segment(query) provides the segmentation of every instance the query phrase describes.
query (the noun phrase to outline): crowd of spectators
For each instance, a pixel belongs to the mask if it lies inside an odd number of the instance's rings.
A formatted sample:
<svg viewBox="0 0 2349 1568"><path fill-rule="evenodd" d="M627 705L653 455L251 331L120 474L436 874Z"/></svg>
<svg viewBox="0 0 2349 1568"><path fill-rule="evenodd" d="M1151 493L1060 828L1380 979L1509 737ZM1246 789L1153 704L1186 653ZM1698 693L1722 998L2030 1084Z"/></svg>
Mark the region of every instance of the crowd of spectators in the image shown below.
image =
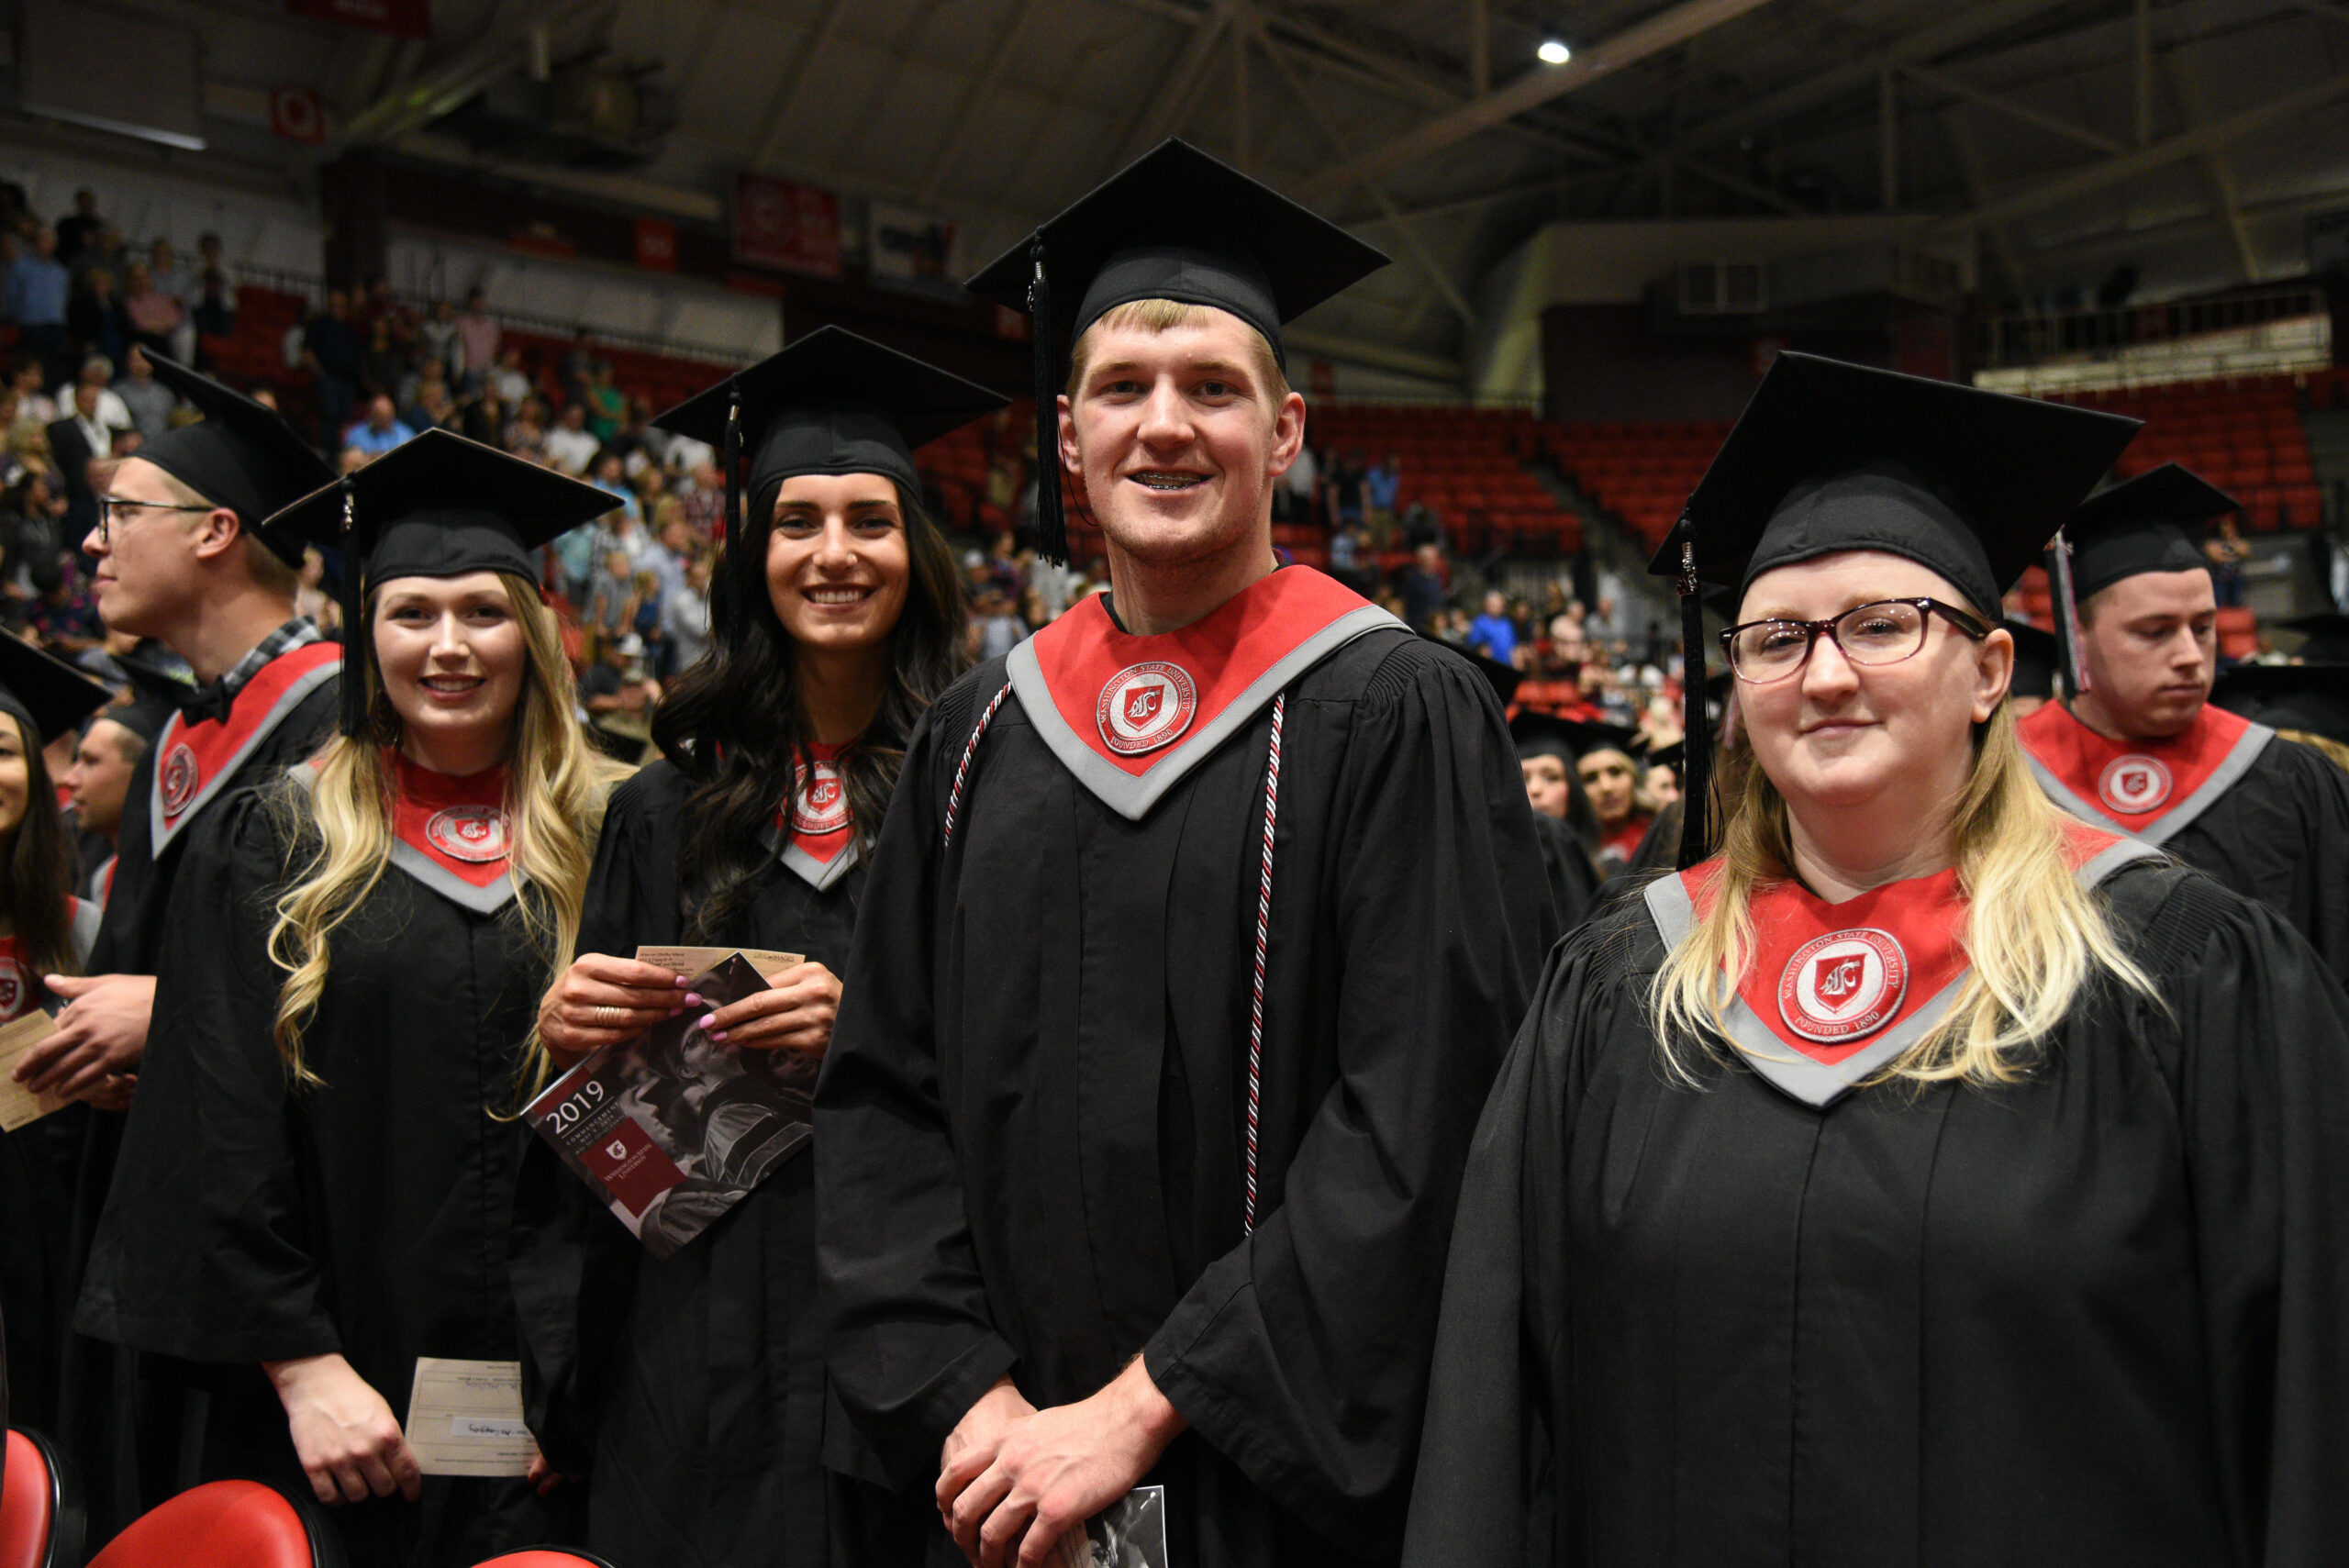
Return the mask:
<svg viewBox="0 0 2349 1568"><path fill-rule="evenodd" d="M328 288L279 347L291 396L284 406L348 471L437 426L501 448L608 489L614 511L550 547L545 582L565 610L590 718L625 744L640 738L662 682L697 659L710 636L707 589L722 526L723 484L713 450L651 426L656 408L624 386L584 328L556 362L530 373L481 291L422 305L402 299L379 277L360 289ZM203 235L192 265L164 239L127 242L87 189L51 224L27 211L20 190L0 183L0 337L9 347L0 401L0 626L101 670L109 660L78 543L96 519L92 465L126 455L188 414L150 372L143 349L202 364L202 340L235 331L237 297L217 235ZM1439 517L1423 506L1398 506L1399 459L1329 446L1305 450L1275 496L1275 522L1323 544L1329 571L1415 627L1570 691L1572 709L1663 734L1677 660L1661 626L1623 611L1620 586L1577 562L1547 584L1501 583L1497 563L1455 560ZM969 590L968 652L996 657L1109 581L1105 560L1059 569L1033 553L1031 460L1013 436L969 512L978 529L956 541ZM312 552L300 606L330 631L338 630L329 562ZM282 388L262 382L246 389L274 404ZM952 512L933 495L933 517Z"/></svg>

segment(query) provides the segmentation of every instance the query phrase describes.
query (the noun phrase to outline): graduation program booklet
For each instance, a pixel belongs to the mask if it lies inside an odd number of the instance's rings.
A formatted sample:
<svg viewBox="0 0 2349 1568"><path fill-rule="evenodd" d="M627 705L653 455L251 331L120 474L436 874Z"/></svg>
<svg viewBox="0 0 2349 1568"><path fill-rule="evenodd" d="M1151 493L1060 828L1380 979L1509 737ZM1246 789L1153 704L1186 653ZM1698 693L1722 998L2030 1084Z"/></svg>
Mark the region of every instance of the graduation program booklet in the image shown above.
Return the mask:
<svg viewBox="0 0 2349 1568"><path fill-rule="evenodd" d="M819 1058L796 1051L733 1050L705 1036L697 1021L712 1010L768 988L763 973L737 951L691 982L707 1007L689 1010L625 1041L600 1049L572 1068L525 1107L525 1118L588 1184L656 1258L669 1258L752 1190L812 1137L811 1101ZM761 953L759 957L800 962L792 955Z"/></svg>
<svg viewBox="0 0 2349 1568"><path fill-rule="evenodd" d="M1153 1485L1133 1489L1125 1497L1086 1520L1082 1532L1070 1531L1058 1541L1060 1568L1171 1568L1166 1535L1163 1485Z"/></svg>
<svg viewBox="0 0 2349 1568"><path fill-rule="evenodd" d="M49 1013L36 1009L0 1028L0 1130L12 1132L72 1103L65 1096L52 1093L36 1094L9 1076L25 1052L57 1030L55 1020Z"/></svg>

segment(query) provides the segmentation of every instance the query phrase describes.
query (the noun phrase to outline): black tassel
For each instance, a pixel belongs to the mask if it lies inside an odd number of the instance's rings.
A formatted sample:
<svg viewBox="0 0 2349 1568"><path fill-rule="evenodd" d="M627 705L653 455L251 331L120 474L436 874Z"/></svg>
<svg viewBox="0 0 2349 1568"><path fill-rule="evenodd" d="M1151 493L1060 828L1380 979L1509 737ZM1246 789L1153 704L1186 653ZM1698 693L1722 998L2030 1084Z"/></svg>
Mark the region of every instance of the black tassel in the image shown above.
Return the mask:
<svg viewBox="0 0 2349 1568"><path fill-rule="evenodd" d="M1039 232L1030 242L1034 271L1029 293L1033 362L1036 440L1035 484L1039 556L1068 566L1071 555L1063 505L1058 444L1059 426L1052 308L1041 236Z"/></svg>
<svg viewBox="0 0 2349 1568"><path fill-rule="evenodd" d="M723 440L724 512L722 535L725 585L720 596L726 603L721 612L733 626L740 627L747 604L746 568L737 556L742 530L740 395L739 377L730 377L729 410ZM720 626L721 636L729 628Z"/></svg>
<svg viewBox="0 0 2349 1568"><path fill-rule="evenodd" d="M1701 862L1711 855L1714 817L1711 784L1713 740L1706 701L1707 672L1702 598L1694 563L1693 528L1685 511L1673 530L1681 546L1681 568L1676 585L1680 595L1684 650L1684 725L1685 741L1681 839L1677 864L1683 871Z"/></svg>
<svg viewBox="0 0 2349 1568"><path fill-rule="evenodd" d="M369 669L369 636L363 624L362 555L355 528L355 497L350 479L342 480L343 510L340 539L340 571L338 591L344 655L340 674L340 718L341 734L356 739L367 733L372 694Z"/></svg>

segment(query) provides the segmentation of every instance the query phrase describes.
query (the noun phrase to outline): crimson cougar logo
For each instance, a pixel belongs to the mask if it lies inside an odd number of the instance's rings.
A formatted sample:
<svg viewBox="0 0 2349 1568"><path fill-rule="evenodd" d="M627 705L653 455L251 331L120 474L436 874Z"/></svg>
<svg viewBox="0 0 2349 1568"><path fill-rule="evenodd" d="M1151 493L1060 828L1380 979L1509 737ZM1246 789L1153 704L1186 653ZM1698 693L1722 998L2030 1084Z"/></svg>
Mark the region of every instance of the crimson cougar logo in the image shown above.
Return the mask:
<svg viewBox="0 0 2349 1568"><path fill-rule="evenodd" d="M802 769L797 790L794 794L790 822L795 832L811 835L826 835L847 828L850 820L849 805L843 779L830 761L815 760L812 769Z"/></svg>
<svg viewBox="0 0 2349 1568"><path fill-rule="evenodd" d="M167 817L175 817L186 808L195 794L200 782L198 766L191 748L184 742L174 746L165 758L158 776L163 809Z"/></svg>
<svg viewBox="0 0 2349 1568"><path fill-rule="evenodd" d="M2103 771L2099 781L2099 795L2107 806L2123 813L2139 814L2154 809L2167 801L2173 787L2173 776L2163 762L2144 754L2128 754L2113 760Z"/></svg>
<svg viewBox="0 0 2349 1568"><path fill-rule="evenodd" d="M30 993L30 985L25 972L14 959L0 958L0 1020L13 1020L26 1011Z"/></svg>
<svg viewBox="0 0 2349 1568"><path fill-rule="evenodd" d="M484 863L507 857L510 851L510 826L506 813L496 806L467 806L446 808L435 814L428 822L424 832L430 846L450 858L470 863Z"/></svg>
<svg viewBox="0 0 2349 1568"><path fill-rule="evenodd" d="M1097 723L1104 743L1120 756L1137 755L1162 748L1186 733L1197 712L1197 695L1192 677L1177 664L1153 661L1133 664L1113 675L1103 687L1097 705Z"/></svg>
<svg viewBox="0 0 2349 1568"><path fill-rule="evenodd" d="M1881 1028L1897 1011L1905 991L1909 973L1904 951L1890 934L1876 929L1853 929L1816 939L1797 951L1782 973L1778 996L1781 1018L1788 1028L1806 1040L1831 1045L1847 1044Z"/></svg>

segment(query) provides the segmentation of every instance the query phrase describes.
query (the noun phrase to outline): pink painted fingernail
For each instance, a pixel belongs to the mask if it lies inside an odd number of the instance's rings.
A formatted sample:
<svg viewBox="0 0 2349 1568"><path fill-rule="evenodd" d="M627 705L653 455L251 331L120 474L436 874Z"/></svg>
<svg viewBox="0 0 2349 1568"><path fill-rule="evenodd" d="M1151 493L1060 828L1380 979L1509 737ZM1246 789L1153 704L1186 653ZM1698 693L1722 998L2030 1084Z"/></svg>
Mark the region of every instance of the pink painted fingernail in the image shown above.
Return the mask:
<svg viewBox="0 0 2349 1568"><path fill-rule="evenodd" d="M696 1006L704 1005L704 998L696 994L688 993L685 1000L685 1006Z"/></svg>
<svg viewBox="0 0 2349 1568"><path fill-rule="evenodd" d="M681 1015L685 1009L682 1006L669 1009L668 1016L673 1018Z"/></svg>
<svg viewBox="0 0 2349 1568"><path fill-rule="evenodd" d="M705 1015L699 1019L697 1027L706 1031L709 1030L714 1023L714 1013Z"/></svg>
<svg viewBox="0 0 2349 1568"><path fill-rule="evenodd" d="M710 1033L708 1038L717 1042L725 1042L728 1039L727 1031L715 1031Z"/></svg>
<svg viewBox="0 0 2349 1568"><path fill-rule="evenodd" d="M689 987L691 983L690 976L679 974L674 977L675 984L680 987Z"/></svg>

